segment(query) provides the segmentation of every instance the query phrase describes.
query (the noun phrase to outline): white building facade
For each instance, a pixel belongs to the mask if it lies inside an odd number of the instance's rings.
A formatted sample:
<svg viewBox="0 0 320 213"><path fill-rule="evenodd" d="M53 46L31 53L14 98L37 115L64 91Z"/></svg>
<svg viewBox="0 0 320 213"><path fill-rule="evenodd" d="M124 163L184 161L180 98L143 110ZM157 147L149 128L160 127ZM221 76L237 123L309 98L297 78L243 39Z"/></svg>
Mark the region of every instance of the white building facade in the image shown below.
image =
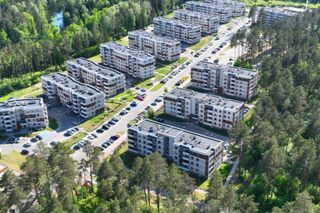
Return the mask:
<svg viewBox="0 0 320 213"><path fill-rule="evenodd" d="M247 100L251 98L256 95L257 91L258 83L258 73L252 70L242 68L223 65L219 65L214 63L201 61L195 65L191 68L191 83L192 87L227 95L227 96L234 97Z"/></svg>
<svg viewBox="0 0 320 213"><path fill-rule="evenodd" d="M105 93L106 97L111 97L116 95L124 91L126 87L126 80L124 74L114 69L97 64L87 59L83 58L76 58L78 59L68 60L67 63L67 67L68 75L79 81L83 83L92 85Z"/></svg>
<svg viewBox="0 0 320 213"><path fill-rule="evenodd" d="M41 77L43 93L48 96L49 99L55 99L78 115L85 119L92 117L101 113L105 111L105 94L101 91L90 85L84 84L78 81L73 78L60 73L53 73Z"/></svg>
<svg viewBox="0 0 320 213"><path fill-rule="evenodd" d="M210 15L203 13L186 10L175 10L174 13L174 18L183 22L190 23L188 24L200 25L201 27L202 34L211 34L217 32L218 32L219 24L219 17Z"/></svg>
<svg viewBox="0 0 320 213"><path fill-rule="evenodd" d="M154 34L162 36L166 36L178 39L179 41L191 44L197 43L201 38L201 26L199 25L193 25L182 22L178 20L166 19L168 18L160 17L156 17L153 19L154 29Z"/></svg>
<svg viewBox="0 0 320 213"><path fill-rule="evenodd" d="M244 103L240 101L233 100L224 98L217 96L201 93L186 89L176 88L164 96L164 112L169 115L188 120L193 120L206 126L216 128L228 130L232 128L235 124L243 119L244 112Z"/></svg>
<svg viewBox="0 0 320 213"><path fill-rule="evenodd" d="M140 50L155 56L156 59L163 61L167 61L169 62L177 60L180 58L181 50L181 42L176 39L168 38L170 37L159 36L140 30L135 30L137 31L132 31L128 33L129 46L130 48Z"/></svg>
<svg viewBox="0 0 320 213"><path fill-rule="evenodd" d="M226 7L231 8L233 13L233 17L242 16L244 15L245 11L245 7L246 7L245 3L237 1L229 0L223 0L225 1L217 0L205 0L206 3L208 3L222 7Z"/></svg>
<svg viewBox="0 0 320 213"><path fill-rule="evenodd" d="M46 105L44 103L42 98L28 98L24 99L9 99L4 102L0 102L0 131L11 132L17 130L26 128L31 129L37 129L46 128L49 123L47 109Z"/></svg>
<svg viewBox="0 0 320 213"><path fill-rule="evenodd" d="M102 64L118 70L119 71L140 79L146 79L154 76L155 72L155 58L151 55L142 51L126 47L114 42L108 42L100 45L100 53L102 61Z"/></svg>
<svg viewBox="0 0 320 213"><path fill-rule="evenodd" d="M129 152L142 156L147 156L155 152L159 152L165 159L172 161L181 169L192 174L200 176L209 177L216 168L222 163L223 141L213 138L168 125L149 120L146 120L128 129L128 148Z"/></svg>

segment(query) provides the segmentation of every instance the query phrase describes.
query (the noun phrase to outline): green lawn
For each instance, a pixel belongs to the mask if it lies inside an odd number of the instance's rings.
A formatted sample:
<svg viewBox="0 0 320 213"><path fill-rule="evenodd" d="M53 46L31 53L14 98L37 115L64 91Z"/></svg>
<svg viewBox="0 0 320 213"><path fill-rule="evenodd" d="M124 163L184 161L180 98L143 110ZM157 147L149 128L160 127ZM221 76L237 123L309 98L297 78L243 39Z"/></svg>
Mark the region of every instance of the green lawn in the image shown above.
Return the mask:
<svg viewBox="0 0 320 213"><path fill-rule="evenodd" d="M285 6L300 7L305 8L305 3L303 2L299 2L285 1L269 0L271 1L259 0L241 0L249 6ZM320 8L320 4L315 4L309 3L308 7L313 9Z"/></svg>
<svg viewBox="0 0 320 213"><path fill-rule="evenodd" d="M223 163L219 166L218 170L221 174L223 178L223 181L225 181L232 167L232 164L226 163L225 162ZM209 186L209 184L210 178L208 178L199 185L199 188L203 190L207 190Z"/></svg>
<svg viewBox="0 0 320 213"><path fill-rule="evenodd" d="M49 128L53 130L56 130L57 129L59 125L58 126L57 120L51 117L49 117Z"/></svg>
<svg viewBox="0 0 320 213"><path fill-rule="evenodd" d="M199 51L201 49L212 40L213 36L211 35L207 35L209 36L202 37L200 41L199 42L195 44L190 46L189 48L193 50L194 51Z"/></svg>
<svg viewBox="0 0 320 213"><path fill-rule="evenodd" d="M135 97L137 93L135 91L131 90L127 90L111 98L110 100L115 100L128 101L128 102L132 101Z"/></svg>
<svg viewBox="0 0 320 213"><path fill-rule="evenodd" d="M5 101L9 98L13 97L14 98L23 98L34 97L39 96L42 92L41 85L39 84L35 84L35 85L28 87L24 89L18 90L10 93L2 97L0 97L0 101Z"/></svg>
<svg viewBox="0 0 320 213"><path fill-rule="evenodd" d="M168 14L164 17L171 19L175 18L174 17L174 12L172 12Z"/></svg>
<svg viewBox="0 0 320 213"><path fill-rule="evenodd" d="M63 145L69 148L71 148L72 144L73 145L85 137L87 133L83 132L84 131L80 131L76 133L64 142Z"/></svg>
<svg viewBox="0 0 320 213"><path fill-rule="evenodd" d="M118 43L124 46L127 46L128 44L128 36L124 36L126 37L123 37L120 39L116 41Z"/></svg>
<svg viewBox="0 0 320 213"><path fill-rule="evenodd" d="M20 153L16 151L13 151L9 154L4 154L2 155L0 160L0 164L2 164L8 167L8 168L18 172L21 172L20 167L25 161L26 159L26 157L21 155Z"/></svg>
<svg viewBox="0 0 320 213"><path fill-rule="evenodd" d="M96 63L100 63L101 62L101 58L99 53L98 55L93 56L88 59Z"/></svg>
<svg viewBox="0 0 320 213"><path fill-rule="evenodd" d="M163 83L159 83L150 90L153 92L154 92L160 89L164 84Z"/></svg>

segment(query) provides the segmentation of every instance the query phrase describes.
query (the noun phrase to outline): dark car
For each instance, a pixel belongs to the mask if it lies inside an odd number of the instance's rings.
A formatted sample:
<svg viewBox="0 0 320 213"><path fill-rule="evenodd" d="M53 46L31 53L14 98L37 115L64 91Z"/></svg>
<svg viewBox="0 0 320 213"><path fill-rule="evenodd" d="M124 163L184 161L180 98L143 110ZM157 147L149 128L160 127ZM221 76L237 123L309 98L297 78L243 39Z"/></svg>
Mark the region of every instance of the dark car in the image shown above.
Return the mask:
<svg viewBox="0 0 320 213"><path fill-rule="evenodd" d="M103 133L105 131L101 128L99 129L97 129L96 132L99 133Z"/></svg>
<svg viewBox="0 0 320 213"><path fill-rule="evenodd" d="M21 150L20 154L23 155L28 155L29 153L29 151L25 149Z"/></svg>
<svg viewBox="0 0 320 213"><path fill-rule="evenodd" d="M39 139L35 137L33 139L32 137L30 141L34 143L39 141Z"/></svg>
<svg viewBox="0 0 320 213"><path fill-rule="evenodd" d="M64 133L64 136L67 137L71 136L73 133L70 131L68 131Z"/></svg>
<svg viewBox="0 0 320 213"><path fill-rule="evenodd" d="M135 102L133 102L129 105L132 107L136 107L137 105L137 103Z"/></svg>
<svg viewBox="0 0 320 213"><path fill-rule="evenodd" d="M128 111L132 109L129 107L124 108Z"/></svg>
<svg viewBox="0 0 320 213"><path fill-rule="evenodd" d="M110 140L113 141L117 140L119 137L118 135L114 135L110 137Z"/></svg>
<svg viewBox="0 0 320 213"><path fill-rule="evenodd" d="M81 148L80 145L76 144L73 148L73 150L79 150Z"/></svg>
<svg viewBox="0 0 320 213"><path fill-rule="evenodd" d="M43 140L43 137L40 135L36 135L35 137L40 140Z"/></svg>
<svg viewBox="0 0 320 213"><path fill-rule="evenodd" d="M55 146L59 143L56 141L51 141L50 144L51 146Z"/></svg>
<svg viewBox="0 0 320 213"><path fill-rule="evenodd" d="M151 103L151 106L156 106L157 104L158 103L155 102Z"/></svg>
<svg viewBox="0 0 320 213"><path fill-rule="evenodd" d="M103 126L102 124L102 129L107 130L108 130L110 126L106 124L104 124Z"/></svg>

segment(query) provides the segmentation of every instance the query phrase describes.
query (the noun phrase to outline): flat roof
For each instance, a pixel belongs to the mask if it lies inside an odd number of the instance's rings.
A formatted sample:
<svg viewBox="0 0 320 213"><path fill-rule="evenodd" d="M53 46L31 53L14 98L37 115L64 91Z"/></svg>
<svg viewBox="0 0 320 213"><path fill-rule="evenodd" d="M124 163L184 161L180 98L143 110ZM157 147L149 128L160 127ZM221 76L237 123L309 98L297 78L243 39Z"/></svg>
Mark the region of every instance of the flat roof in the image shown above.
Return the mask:
<svg viewBox="0 0 320 213"><path fill-rule="evenodd" d="M81 69L89 70L96 73L102 75L100 76L110 77L108 78L120 77L120 76L124 77L125 75L118 71L112 68L104 66L97 64L96 63L82 57L80 58L72 59L67 61L67 63L77 66L83 68Z"/></svg>
<svg viewBox="0 0 320 213"><path fill-rule="evenodd" d="M147 32L142 30L134 30L136 31L131 31L127 34L130 36L130 34L135 35L139 35L140 37L144 37L156 40L157 41L163 41L163 42L172 44L176 43L180 43L180 41L174 38L163 36L156 35L152 33Z"/></svg>
<svg viewBox="0 0 320 213"><path fill-rule="evenodd" d="M223 141L219 139L210 137L173 126L161 123L151 120L145 120L142 122L137 124L131 128L144 133L149 134L153 133L155 135L159 133L165 135L176 138L174 144L185 146L190 148L191 151L206 155L212 152L215 148L223 143Z"/></svg>
<svg viewBox="0 0 320 213"><path fill-rule="evenodd" d="M220 65L215 63L203 61L201 61L199 62L192 67L199 67L209 69L223 69L227 71L229 73L231 73L245 78L250 77L255 77L259 74L256 71L243 68L232 66L224 65Z"/></svg>
<svg viewBox="0 0 320 213"><path fill-rule="evenodd" d="M86 84L84 84L78 81L71 77L61 73L53 73L41 77L41 78L53 81L56 84L65 88L70 88L73 92L82 95L80 96L89 97L94 96L100 94L104 95L105 94L101 91L90 85Z"/></svg>
<svg viewBox="0 0 320 213"><path fill-rule="evenodd" d="M194 28L201 28L201 26L199 25L195 25L186 23L179 20L174 19L170 19L163 17L156 17L152 20L156 21L160 21L173 24L176 25L180 25L185 27Z"/></svg>
<svg viewBox="0 0 320 213"><path fill-rule="evenodd" d="M120 52L129 54L129 55L141 58L153 58L155 57L151 55L140 50L133 49L126 46L121 45L115 42L108 42L100 44L100 47L109 48L116 50L118 50Z"/></svg>
<svg viewBox="0 0 320 213"><path fill-rule="evenodd" d="M233 109L237 110L241 108L244 104L243 102L231 99L224 98L219 96L210 94L202 93L191 90L180 88L175 88L175 89L166 94L165 97L178 98L183 98L188 99L195 98L201 103L207 104L208 105L212 105L224 107L229 109Z"/></svg>
<svg viewBox="0 0 320 213"><path fill-rule="evenodd" d="M18 99L14 98L10 98L6 101L2 102L0 102L0 110L7 109L9 108L21 106L26 107L34 107L43 106L43 99L41 98L24 98Z"/></svg>
<svg viewBox="0 0 320 213"><path fill-rule="evenodd" d="M210 15L206 13L203 13L195 11L188 10L182 9L178 9L180 10L176 10L175 9L174 14L180 14L178 13L187 14L191 16L203 18L208 19L206 18L212 19L216 19L214 20L219 21L219 17Z"/></svg>

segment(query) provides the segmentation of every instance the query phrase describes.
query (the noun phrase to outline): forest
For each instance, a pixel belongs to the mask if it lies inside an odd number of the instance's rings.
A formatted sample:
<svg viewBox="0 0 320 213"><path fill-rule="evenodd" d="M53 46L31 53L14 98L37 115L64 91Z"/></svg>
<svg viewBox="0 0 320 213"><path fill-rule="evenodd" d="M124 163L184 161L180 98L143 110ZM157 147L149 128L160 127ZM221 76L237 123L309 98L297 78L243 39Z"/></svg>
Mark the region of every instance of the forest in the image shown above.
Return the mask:
<svg viewBox="0 0 320 213"><path fill-rule="evenodd" d="M240 181L238 193L254 197L254 201L258 203L260 212L314 212L319 211L319 207L314 207L320 203L320 189L319 185L320 177L320 75L319 63L320 59L320 26L320 11L316 10L269 26L257 23L251 29L238 32L232 39L233 44L244 44L248 49L248 53L242 60L258 65L260 72L260 89L259 100L251 121L245 124L241 123L233 129L231 139L233 152L240 154L240 166L239 173ZM299 209L295 209L291 206L293 201L301 198Z"/></svg>
<svg viewBox="0 0 320 213"><path fill-rule="evenodd" d="M87 57L98 54L98 45L103 42L114 40L118 39L127 34L128 30L141 29L151 23L153 17L167 14L183 2L182 0L130 0L128 1L116 0L107 1L103 0L70 0L66 1L54 0L0 0L0 79L9 78L11 82L5 82L7 86L1 88L1 95L5 94L15 89L20 89L24 84L25 88L29 82L18 78L23 75L27 79L29 73L46 70L54 70L58 71L60 66L64 64L65 60L71 57L78 57L82 56ZM53 24L53 16L61 11L63 15L63 26L61 30Z"/></svg>

